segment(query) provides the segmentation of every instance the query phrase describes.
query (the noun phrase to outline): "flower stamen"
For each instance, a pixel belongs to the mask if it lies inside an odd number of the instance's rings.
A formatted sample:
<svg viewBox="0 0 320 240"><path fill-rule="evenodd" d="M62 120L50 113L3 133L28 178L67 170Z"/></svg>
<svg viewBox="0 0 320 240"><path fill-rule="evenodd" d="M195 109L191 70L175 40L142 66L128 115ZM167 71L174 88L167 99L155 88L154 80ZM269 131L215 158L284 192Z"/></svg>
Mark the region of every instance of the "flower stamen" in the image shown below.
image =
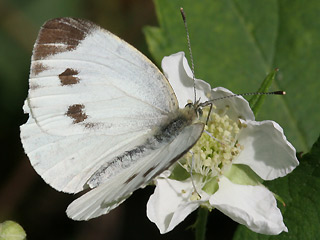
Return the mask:
<svg viewBox="0 0 320 240"><path fill-rule="evenodd" d="M207 183L213 179L218 180L221 175L231 167L233 159L239 155L243 148L237 141L238 135L242 126L242 125L229 118L226 114L229 108L228 106L224 109L220 109L217 111L211 111L208 122L202 135L195 146L185 156L181 162L182 162L181 166L190 172L195 193L200 196L197 191L193 182L193 176L198 175L200 176L201 182L200 187L202 188ZM209 114L208 109L203 109L203 115L205 116Z"/></svg>

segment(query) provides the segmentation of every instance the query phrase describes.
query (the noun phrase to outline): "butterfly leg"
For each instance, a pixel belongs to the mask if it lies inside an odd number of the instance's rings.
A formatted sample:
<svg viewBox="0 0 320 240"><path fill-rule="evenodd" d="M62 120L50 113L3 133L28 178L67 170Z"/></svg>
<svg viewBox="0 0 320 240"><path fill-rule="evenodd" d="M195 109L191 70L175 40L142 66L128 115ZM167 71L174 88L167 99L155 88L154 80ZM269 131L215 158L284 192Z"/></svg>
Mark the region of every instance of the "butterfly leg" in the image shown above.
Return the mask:
<svg viewBox="0 0 320 240"><path fill-rule="evenodd" d="M194 153L192 151L188 151L190 152L192 156L192 160L190 170L190 175L192 184L194 189L194 193L192 193L197 195L197 198L201 199L201 195L199 194L196 188L193 177L193 173L191 172L193 172L194 164L195 160L194 162Z"/></svg>
<svg viewBox="0 0 320 240"><path fill-rule="evenodd" d="M218 142L223 145L224 145L224 143L218 139L214 137L211 133L205 130L204 129L204 133L205 133Z"/></svg>

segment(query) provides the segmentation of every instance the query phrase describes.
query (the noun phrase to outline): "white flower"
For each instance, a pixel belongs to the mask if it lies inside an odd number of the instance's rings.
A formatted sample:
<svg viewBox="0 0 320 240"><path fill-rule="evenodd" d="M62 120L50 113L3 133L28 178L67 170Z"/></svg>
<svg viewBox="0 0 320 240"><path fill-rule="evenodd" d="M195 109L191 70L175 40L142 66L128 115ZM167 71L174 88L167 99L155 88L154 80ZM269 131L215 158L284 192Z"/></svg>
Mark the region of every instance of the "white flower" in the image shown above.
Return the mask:
<svg viewBox="0 0 320 240"><path fill-rule="evenodd" d="M245 225L253 231L264 234L275 235L288 230L285 225L280 211L277 207L276 199L273 194L261 184L265 180L270 180L287 175L299 164L294 147L287 141L282 129L275 121L264 121L258 122L254 120L254 115L247 101L241 97L234 97L216 101L205 130L198 142L174 167L164 173L155 180L156 187L154 193L150 198L147 205L147 217L156 224L161 233L169 232L189 214L201 205L211 209L216 208L234 220ZM164 72L176 94L181 108L189 100L193 100L194 96L192 73L183 52L163 58L162 67ZM195 82L196 86L197 98L201 98L201 102L234 94L228 90L222 87L211 89L209 84L196 78ZM175 172L181 170L188 174L192 169L193 176L191 180L190 173L177 180ZM204 108L204 117L209 111ZM192 183L193 178L195 189Z"/></svg>

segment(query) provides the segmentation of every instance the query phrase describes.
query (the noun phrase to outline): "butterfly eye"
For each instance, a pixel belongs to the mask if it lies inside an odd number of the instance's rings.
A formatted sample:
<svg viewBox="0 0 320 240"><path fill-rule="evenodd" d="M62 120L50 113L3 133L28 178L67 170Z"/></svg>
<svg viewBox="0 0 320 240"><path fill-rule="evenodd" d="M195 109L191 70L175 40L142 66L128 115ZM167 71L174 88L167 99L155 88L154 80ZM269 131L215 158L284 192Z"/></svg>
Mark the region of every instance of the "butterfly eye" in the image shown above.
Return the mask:
<svg viewBox="0 0 320 240"><path fill-rule="evenodd" d="M185 109L186 107L191 108L193 105L193 103L188 103L185 105Z"/></svg>
<svg viewBox="0 0 320 240"><path fill-rule="evenodd" d="M197 111L199 117L202 117L203 113L203 110L200 108L198 108Z"/></svg>

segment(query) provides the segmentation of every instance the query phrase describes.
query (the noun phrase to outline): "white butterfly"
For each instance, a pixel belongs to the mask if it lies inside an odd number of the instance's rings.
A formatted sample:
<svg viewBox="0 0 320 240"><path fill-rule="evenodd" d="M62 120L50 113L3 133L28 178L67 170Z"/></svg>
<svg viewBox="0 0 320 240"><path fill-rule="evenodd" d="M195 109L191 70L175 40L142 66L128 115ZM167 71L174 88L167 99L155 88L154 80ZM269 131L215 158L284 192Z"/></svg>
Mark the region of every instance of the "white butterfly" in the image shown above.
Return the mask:
<svg viewBox="0 0 320 240"><path fill-rule="evenodd" d="M24 111L29 114L29 120L21 128L21 140L32 165L45 181L57 190L69 193L76 193L88 188L93 188L68 206L67 215L76 220L86 220L107 213L129 197L133 191L143 186L174 163L196 143L203 131L204 124L198 120L198 104L189 104L180 110L177 99L168 81L152 62L134 48L111 33L88 21L70 18L58 18L46 22L41 29L34 47L31 66L28 97L24 105Z"/></svg>

